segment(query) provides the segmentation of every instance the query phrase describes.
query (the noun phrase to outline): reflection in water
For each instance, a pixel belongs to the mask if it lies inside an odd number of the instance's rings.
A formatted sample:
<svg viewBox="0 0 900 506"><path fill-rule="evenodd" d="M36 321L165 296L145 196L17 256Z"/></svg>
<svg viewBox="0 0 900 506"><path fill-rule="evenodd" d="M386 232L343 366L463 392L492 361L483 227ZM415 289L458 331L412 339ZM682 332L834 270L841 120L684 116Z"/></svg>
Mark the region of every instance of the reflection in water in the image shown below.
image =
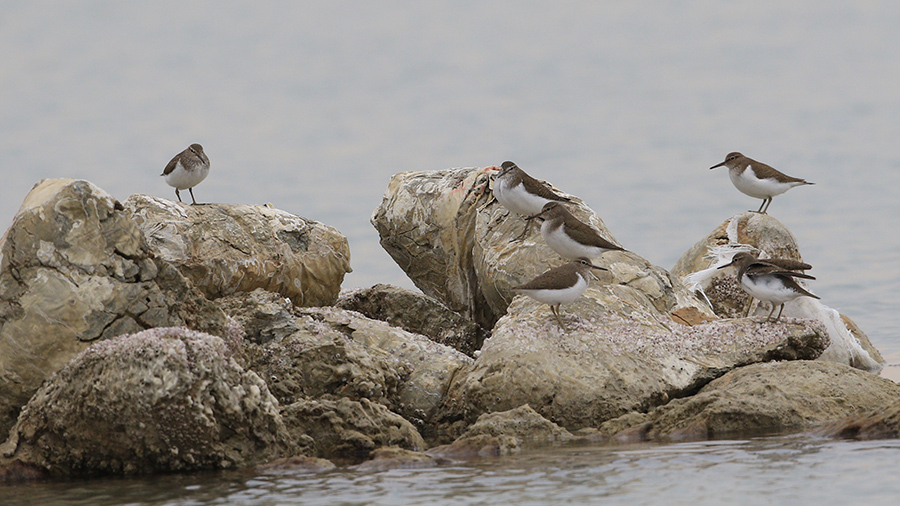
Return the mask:
<svg viewBox="0 0 900 506"><path fill-rule="evenodd" d="M196 506L220 504L255 506L301 504L342 505L455 505L508 503L518 505L585 504L790 504L845 505L850 497L855 504L885 504L900 495L900 482L879 471L897 467L900 441L855 442L818 439L798 436L671 444L563 446L529 450L520 455L429 468L365 473L346 468L317 474L294 474L285 472L263 475L237 472L39 485L0 489L0 504L84 505L149 505Z"/></svg>

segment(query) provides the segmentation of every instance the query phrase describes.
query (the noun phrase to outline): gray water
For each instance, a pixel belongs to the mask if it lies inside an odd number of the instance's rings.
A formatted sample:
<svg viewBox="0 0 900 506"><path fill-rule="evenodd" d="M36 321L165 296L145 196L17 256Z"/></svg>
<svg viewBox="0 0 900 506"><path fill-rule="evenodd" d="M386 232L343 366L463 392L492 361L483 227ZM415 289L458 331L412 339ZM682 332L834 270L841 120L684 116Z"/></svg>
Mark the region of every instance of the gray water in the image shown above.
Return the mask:
<svg viewBox="0 0 900 506"><path fill-rule="evenodd" d="M899 272L900 163L900 3L889 1L705 2L252 2L0 2L0 227L8 226L30 186L46 176L86 178L121 200L136 192L175 198L159 174L170 158L194 141L202 144L212 161L212 173L193 193L203 202L266 203L336 227L349 238L354 272L345 279L345 289L382 282L414 287L381 248L369 220L392 174L403 171L494 165L510 158L532 174L585 199L624 246L664 268L728 217L760 205L732 187L724 170L707 170L735 150L816 183L776 197L768 212L792 229L817 279L811 286L826 304L852 317L888 359L887 376L900 379ZM275 504L315 502L308 488L323 498L346 498L345 503L477 503L556 504L609 496L603 502L756 502L806 498L815 503L877 502L897 491L888 474L900 464L895 443L825 442L803 438L529 452L527 457L454 467L363 475L348 470L309 477L238 478L211 476L31 486L15 493L65 504L135 503L176 504Z"/></svg>

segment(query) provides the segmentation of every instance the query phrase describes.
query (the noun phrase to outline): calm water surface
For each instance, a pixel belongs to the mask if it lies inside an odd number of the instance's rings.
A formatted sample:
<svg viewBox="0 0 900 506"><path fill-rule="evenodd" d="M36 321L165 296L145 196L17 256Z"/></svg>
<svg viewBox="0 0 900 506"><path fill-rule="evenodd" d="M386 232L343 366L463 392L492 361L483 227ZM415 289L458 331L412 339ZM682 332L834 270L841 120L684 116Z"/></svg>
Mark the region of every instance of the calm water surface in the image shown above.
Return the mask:
<svg viewBox="0 0 900 506"><path fill-rule="evenodd" d="M0 228L9 224L27 191L42 177L86 178L121 200L136 192L174 198L159 174L169 159L192 142L201 142L212 161L212 174L194 192L202 202L266 203L335 226L350 239L354 272L345 278L346 289L381 282L413 287L380 246L369 220L392 174L403 171L494 165L510 158L534 175L584 198L604 219L619 242L662 267L671 267L683 252L730 216L760 204L733 189L724 170L707 170L734 149L817 184L777 196L769 211L792 230L817 279L812 287L825 303L852 317L890 361L885 374L900 379L900 235L897 224L900 217L900 45L896 42L900 3L891 1L615 2L395 2L333 1L279 2L0 2ZM556 450L474 465L368 475L345 471L312 476L213 476L33 486L22 489L22 496L63 504L137 504L450 503L474 504L507 500L519 504L606 502L757 502L878 503L898 489L890 475L900 464L896 444L768 439L688 445Z"/></svg>

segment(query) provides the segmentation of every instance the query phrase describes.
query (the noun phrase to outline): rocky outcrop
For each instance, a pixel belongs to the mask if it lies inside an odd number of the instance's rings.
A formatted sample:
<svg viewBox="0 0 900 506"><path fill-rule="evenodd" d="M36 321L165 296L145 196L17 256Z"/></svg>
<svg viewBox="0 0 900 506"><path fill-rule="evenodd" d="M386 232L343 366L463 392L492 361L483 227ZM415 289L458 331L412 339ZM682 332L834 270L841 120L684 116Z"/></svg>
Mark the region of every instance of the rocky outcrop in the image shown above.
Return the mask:
<svg viewBox="0 0 900 506"><path fill-rule="evenodd" d="M687 286L705 298L720 317L732 318L750 315L766 316L772 307L751 298L740 288L733 269L716 269L728 263L736 251L751 251L763 258L783 258L802 260L796 240L789 230L776 219L768 215L751 212L736 215L722 224L705 238L699 241L679 259L672 271L673 275L682 279ZM842 363L873 372L878 372L883 366L884 360L865 335L849 318L826 306L822 302L806 297L801 297L784 305L784 316L819 321L825 328L831 343L819 359Z"/></svg>
<svg viewBox="0 0 900 506"><path fill-rule="evenodd" d="M900 399L895 398L891 403L868 412L831 422L812 431L813 435L830 437L849 438L862 440L885 439L889 438L893 439L900 438Z"/></svg>
<svg viewBox="0 0 900 506"><path fill-rule="evenodd" d="M343 292L336 303L337 307L359 312L370 318L383 321L411 332L424 335L436 342L453 348L472 357L476 350L480 349L487 332L472 321L452 311L436 299L420 293L390 285L378 284L370 288L364 288Z"/></svg>
<svg viewBox="0 0 900 506"><path fill-rule="evenodd" d="M502 412L487 413L480 416L475 423L468 427L462 437L470 437L482 434L494 436L505 435L515 437L520 445L524 443L545 442L558 442L573 439L573 435L563 428L543 417L527 404L511 410Z"/></svg>
<svg viewBox="0 0 900 506"><path fill-rule="evenodd" d="M314 400L301 400L285 407L282 412L288 430L294 434L305 434L314 440L316 455L349 463L358 463L369 458L370 454L377 448L395 446L408 450L421 451L425 449L426 444L415 428L406 420L381 404L364 399L356 401L345 398L321 398Z"/></svg>
<svg viewBox="0 0 900 506"><path fill-rule="evenodd" d="M306 398L317 398L325 395L343 397L353 400L369 399L381 403L405 417L427 432L452 378L459 369L471 363L472 359L450 348L433 342L423 336L411 333L352 311L332 307L314 308L291 308L277 295L258 290L250 294L222 298L217 301L229 315L246 325L248 341L266 344L246 346L251 368L267 381L271 390L284 405Z"/></svg>
<svg viewBox="0 0 900 506"><path fill-rule="evenodd" d="M97 343L85 350L44 384L22 411L9 439L2 447L4 457L39 466L54 476L129 475L150 473L243 467L292 454L297 448L281 419L278 403L265 384L255 373L244 370L231 359L223 339L181 328L158 328Z"/></svg>
<svg viewBox="0 0 900 506"><path fill-rule="evenodd" d="M896 401L900 394L900 385L888 380L843 364L824 361L789 361L755 364L737 369L711 382L690 398L674 400L647 413L633 413L610 421L599 428L623 441L644 440L693 440L780 432L802 429L859 414Z"/></svg>
<svg viewBox="0 0 900 506"><path fill-rule="evenodd" d="M38 183L27 196L13 223L0 242L0 433L7 434L20 410L41 383L94 341L154 327L186 325L195 329L221 334L225 327L225 315L195 290L185 278L168 263L153 256L140 231L113 197L87 181L68 179L48 179Z"/></svg>
<svg viewBox="0 0 900 506"><path fill-rule="evenodd" d="M132 195L123 205L146 236L150 247L161 258L173 264L207 296L212 299L239 292L249 292L259 287L288 297L298 306L316 306L333 304L337 298L344 275L350 271L350 253L347 239L332 227L265 206L226 204L184 205L164 199L143 195Z"/></svg>

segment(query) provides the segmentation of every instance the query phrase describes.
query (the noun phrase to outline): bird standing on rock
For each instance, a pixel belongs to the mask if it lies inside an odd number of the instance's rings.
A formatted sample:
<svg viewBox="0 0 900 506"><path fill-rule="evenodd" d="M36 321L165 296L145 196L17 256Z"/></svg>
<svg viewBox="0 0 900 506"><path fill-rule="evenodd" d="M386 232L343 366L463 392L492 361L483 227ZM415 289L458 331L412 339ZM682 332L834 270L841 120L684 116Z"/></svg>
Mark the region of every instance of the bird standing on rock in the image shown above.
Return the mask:
<svg viewBox="0 0 900 506"><path fill-rule="evenodd" d="M785 303L801 296L807 296L818 300L819 297L807 291L796 282L793 278L814 279L814 277L797 271L811 269L812 265L789 259L759 259L755 256L746 252L740 252L735 255L730 263L719 267L720 270L733 265L737 270L737 278L742 289L752 297L770 302L773 307L765 321L769 321L776 307L780 305L780 309L774 321L778 321L783 311Z"/></svg>
<svg viewBox="0 0 900 506"><path fill-rule="evenodd" d="M732 152L727 155L724 161L710 168L710 170L723 166L728 167L729 171L729 176L733 184L739 191L752 197L763 199L758 213L765 214L773 197L781 194L796 186L815 184L802 179L788 176L768 165L756 161L745 156L738 152Z"/></svg>
<svg viewBox="0 0 900 506"><path fill-rule="evenodd" d="M500 172L494 177L493 194L498 202L510 211L523 217L527 217L540 212L543 206L549 202L565 202L570 200L569 198L559 195L543 183L530 176L522 170L515 163L507 161L502 163ZM528 222L526 226L519 238L523 237L528 229Z"/></svg>
<svg viewBox="0 0 900 506"><path fill-rule="evenodd" d="M583 294L590 284L589 279L591 269L608 270L602 267L593 265L588 258L581 258L547 271L527 283L513 288L512 290L526 295L538 301L549 305L560 327L565 331L567 330L559 315L558 309L561 304L567 304L573 302Z"/></svg>
<svg viewBox="0 0 900 506"><path fill-rule="evenodd" d="M543 207L540 213L527 217L527 221L539 217L544 220L541 226L541 234L545 242L556 252L565 258L572 260L579 258L597 258L605 252L612 250L624 250L621 246L615 245L600 235L598 231L574 216L560 202L548 202Z"/></svg>
<svg viewBox="0 0 900 506"><path fill-rule="evenodd" d="M201 145L194 143L173 158L167 165L161 175L165 177L166 183L175 188L175 192L179 202L183 202L180 196L179 190L188 189L192 198L192 205L197 204L191 189L207 177L210 167L210 162Z"/></svg>

